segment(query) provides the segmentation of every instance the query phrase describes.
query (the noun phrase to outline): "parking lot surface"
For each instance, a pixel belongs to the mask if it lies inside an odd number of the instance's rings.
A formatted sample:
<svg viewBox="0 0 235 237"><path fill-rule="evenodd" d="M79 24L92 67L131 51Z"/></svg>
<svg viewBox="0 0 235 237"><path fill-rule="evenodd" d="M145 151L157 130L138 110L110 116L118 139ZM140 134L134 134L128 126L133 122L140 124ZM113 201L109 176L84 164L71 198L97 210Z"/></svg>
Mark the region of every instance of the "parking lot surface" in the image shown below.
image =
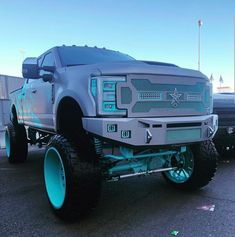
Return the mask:
<svg viewBox="0 0 235 237"><path fill-rule="evenodd" d="M43 184L43 160L44 150L31 149L29 153L29 158L25 164L10 165L7 160L4 150L0 150L0 237L13 236L32 237L36 236L51 237L69 236L84 237L126 237L138 236L159 237L175 236L192 237L204 237L208 236L219 237L235 237L235 158L231 155L220 160L218 170L214 179L210 184L201 190L194 192L182 192L169 187L160 174L144 177L137 177L117 182L104 183L101 198L98 207L88 216L81 220L74 223L65 223L54 216L48 204Z"/></svg>

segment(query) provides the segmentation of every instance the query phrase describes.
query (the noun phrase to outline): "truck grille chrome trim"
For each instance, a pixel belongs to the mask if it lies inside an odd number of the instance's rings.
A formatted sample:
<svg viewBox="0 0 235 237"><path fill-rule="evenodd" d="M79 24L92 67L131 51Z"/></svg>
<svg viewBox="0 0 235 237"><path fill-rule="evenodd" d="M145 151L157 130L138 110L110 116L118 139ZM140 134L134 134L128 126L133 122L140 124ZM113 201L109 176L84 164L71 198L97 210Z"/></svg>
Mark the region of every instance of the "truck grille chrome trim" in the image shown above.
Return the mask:
<svg viewBox="0 0 235 237"><path fill-rule="evenodd" d="M138 101L162 101L163 97L163 93L162 92L154 91L145 92L147 91L140 91L139 93L138 91L137 98L138 96Z"/></svg>

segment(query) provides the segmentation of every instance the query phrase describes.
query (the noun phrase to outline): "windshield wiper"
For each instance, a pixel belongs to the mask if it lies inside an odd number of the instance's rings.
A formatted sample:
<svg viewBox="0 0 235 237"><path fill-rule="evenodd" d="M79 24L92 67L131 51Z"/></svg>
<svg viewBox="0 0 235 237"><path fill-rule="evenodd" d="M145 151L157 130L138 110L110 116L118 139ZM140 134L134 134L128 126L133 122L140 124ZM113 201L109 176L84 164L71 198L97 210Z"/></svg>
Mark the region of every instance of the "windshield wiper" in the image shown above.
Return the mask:
<svg viewBox="0 0 235 237"><path fill-rule="evenodd" d="M86 65L84 64L67 64L66 66L68 67L75 66Z"/></svg>

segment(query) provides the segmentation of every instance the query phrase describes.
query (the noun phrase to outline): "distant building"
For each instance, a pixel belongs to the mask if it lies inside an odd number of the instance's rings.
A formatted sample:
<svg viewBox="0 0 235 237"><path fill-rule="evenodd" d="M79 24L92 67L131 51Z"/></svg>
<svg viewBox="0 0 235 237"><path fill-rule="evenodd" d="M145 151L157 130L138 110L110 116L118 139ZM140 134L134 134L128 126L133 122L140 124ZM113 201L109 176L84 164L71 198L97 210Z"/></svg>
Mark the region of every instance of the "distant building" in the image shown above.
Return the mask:
<svg viewBox="0 0 235 237"><path fill-rule="evenodd" d="M5 126L9 121L10 107L10 103L9 96L10 92L15 90L23 86L24 82L24 80L23 78L5 75L0 75L0 148L3 148L5 143L4 140Z"/></svg>
<svg viewBox="0 0 235 237"><path fill-rule="evenodd" d="M24 79L20 77L11 76L7 75L1 75L0 73L0 99L9 99L9 95L11 91L13 91L23 86L24 82Z"/></svg>
<svg viewBox="0 0 235 237"><path fill-rule="evenodd" d="M217 88L217 92L220 93L233 92L231 87L227 86L220 86L218 87Z"/></svg>

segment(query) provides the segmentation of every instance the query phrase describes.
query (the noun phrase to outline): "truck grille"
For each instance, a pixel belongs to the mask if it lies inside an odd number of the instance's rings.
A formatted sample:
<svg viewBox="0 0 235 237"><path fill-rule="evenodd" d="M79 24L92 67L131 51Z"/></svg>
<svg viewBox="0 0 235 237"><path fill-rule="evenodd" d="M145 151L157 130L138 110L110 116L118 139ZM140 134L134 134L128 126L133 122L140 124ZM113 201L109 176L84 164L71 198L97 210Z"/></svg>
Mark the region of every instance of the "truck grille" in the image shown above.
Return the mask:
<svg viewBox="0 0 235 237"><path fill-rule="evenodd" d="M212 100L210 88L208 83L205 79L199 78L193 78L173 76L159 76L149 75L145 76L137 75L129 75L126 82L121 82L117 84L117 105L119 109L126 109L129 117L167 116L180 116L209 114L212 107Z"/></svg>

